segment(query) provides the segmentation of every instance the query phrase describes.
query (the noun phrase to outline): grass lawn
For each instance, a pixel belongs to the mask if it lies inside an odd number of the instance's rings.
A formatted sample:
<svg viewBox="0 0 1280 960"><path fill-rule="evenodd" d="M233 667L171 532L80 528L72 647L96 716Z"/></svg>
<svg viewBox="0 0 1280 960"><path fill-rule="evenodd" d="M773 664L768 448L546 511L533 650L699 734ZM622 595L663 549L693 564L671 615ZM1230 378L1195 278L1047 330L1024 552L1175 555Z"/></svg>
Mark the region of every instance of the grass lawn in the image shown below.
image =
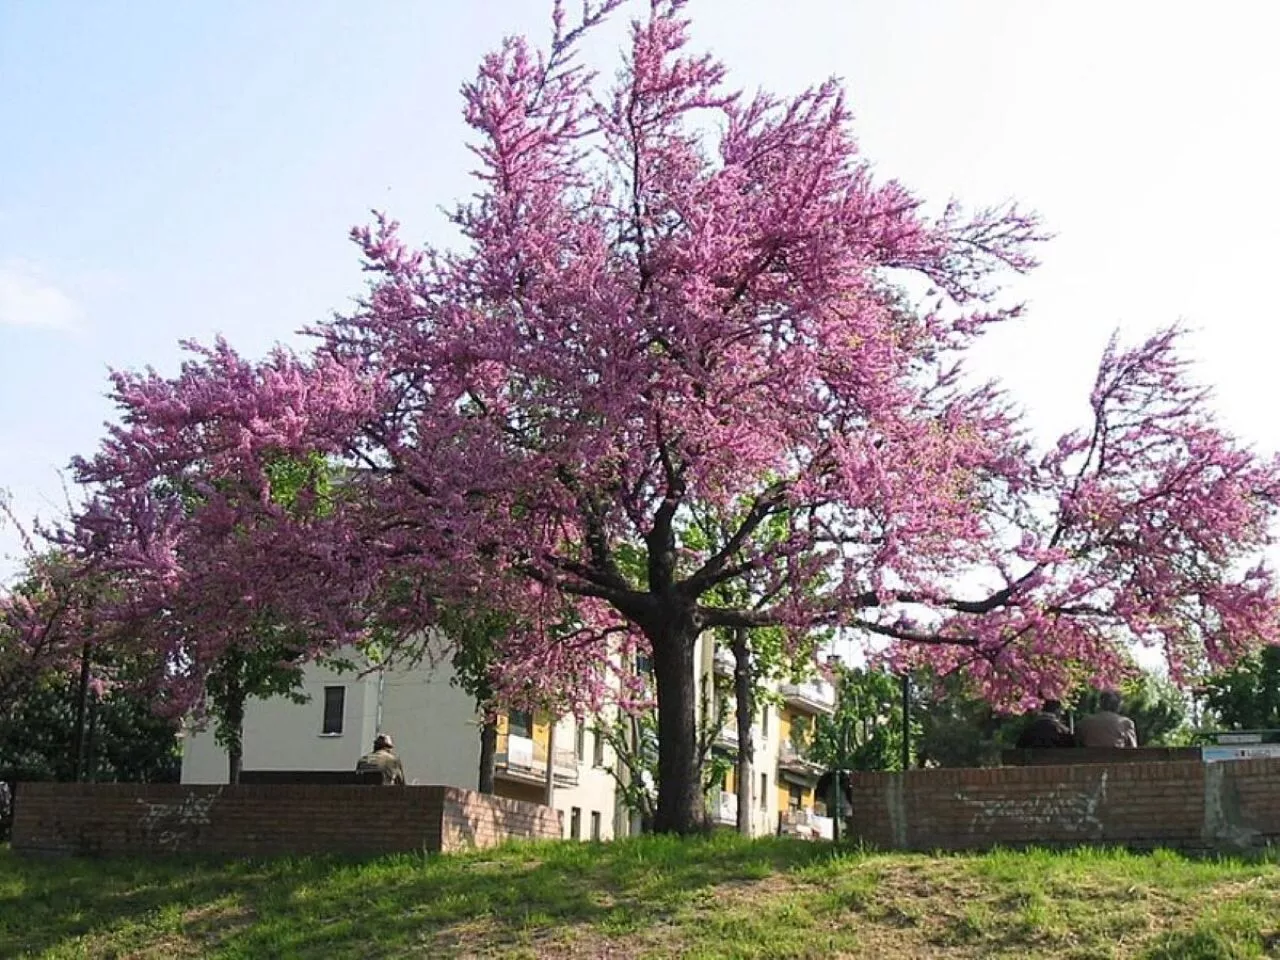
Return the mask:
<svg viewBox="0 0 1280 960"><path fill-rule="evenodd" d="M775 839L748 841L729 835L683 842L651 836L610 844L526 844L455 856L396 856L361 862L320 859L223 863L204 861L28 861L0 847L0 957L270 958L481 957L619 958L656 957L1060 958L1129 958L1193 960L1280 956L1280 859L1196 860L1165 852L1144 855L1096 850L931 856L839 851L827 845Z"/></svg>

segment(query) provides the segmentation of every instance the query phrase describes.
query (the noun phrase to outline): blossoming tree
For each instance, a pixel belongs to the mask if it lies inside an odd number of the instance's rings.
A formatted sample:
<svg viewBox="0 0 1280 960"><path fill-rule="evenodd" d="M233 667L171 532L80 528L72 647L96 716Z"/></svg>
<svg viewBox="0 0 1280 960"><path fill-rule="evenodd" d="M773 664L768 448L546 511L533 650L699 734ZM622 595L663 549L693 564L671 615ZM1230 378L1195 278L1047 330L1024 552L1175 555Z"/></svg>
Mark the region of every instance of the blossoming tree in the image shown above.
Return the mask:
<svg viewBox="0 0 1280 960"><path fill-rule="evenodd" d="M702 816L696 741L695 642L709 628L843 628L880 638L890 661L961 670L993 700L1054 692L1083 667L1101 679L1121 668L1123 643L1160 643L1176 671L1232 660L1248 643L1276 638L1271 577L1255 562L1268 540L1278 473L1219 428L1175 352L1176 331L1104 356L1090 400L1092 420L1040 457L997 387L971 385L958 363L983 330L1020 312L1000 301L999 274L1029 269L1038 225L1012 207L965 216L954 204L932 218L902 185L875 177L852 137L844 92L832 81L790 98L734 93L715 59L690 53L681 0L656 0L637 22L614 82L601 84L574 59L580 39L621 3L602 0L571 24L557 2L549 47L509 39L462 90L477 163L478 193L451 215L464 240L457 250L409 248L386 217L354 232L372 281L359 309L316 327L314 355L248 362L224 344L198 354L179 376L117 374L121 422L79 475L99 491L78 532L85 552L133 571L155 614L144 625L164 643L202 638L177 701L199 694L198 662L266 606L320 646L356 637L370 618L422 635L444 599L482 598L520 624L495 649L497 686L510 692L551 690L578 707L620 691L610 655L651 653L659 712L658 830L689 832ZM320 509L291 509L271 498L273 462L322 456L351 468ZM199 493L174 510L177 481Z"/></svg>

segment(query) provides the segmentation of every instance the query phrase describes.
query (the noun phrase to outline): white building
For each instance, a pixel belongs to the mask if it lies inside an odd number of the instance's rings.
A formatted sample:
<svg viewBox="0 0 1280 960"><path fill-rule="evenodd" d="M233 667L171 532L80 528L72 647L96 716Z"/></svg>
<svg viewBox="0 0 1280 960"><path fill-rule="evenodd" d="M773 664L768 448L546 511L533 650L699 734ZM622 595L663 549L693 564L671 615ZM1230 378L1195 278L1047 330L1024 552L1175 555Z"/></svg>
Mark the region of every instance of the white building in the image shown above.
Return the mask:
<svg viewBox="0 0 1280 960"><path fill-rule="evenodd" d="M392 734L409 784L445 784L474 790L478 782L481 722L471 697L451 684L448 664L341 673L313 664L305 669L302 691L309 701L299 704L285 698L251 701L246 705L242 768L246 771L352 771L379 731ZM500 718L494 792L513 799L545 803L548 747L552 747L555 785L552 805L563 812L566 838L607 840L630 832L637 826L618 798L614 752L592 729L568 716L557 721L553 738L548 717L511 712ZM834 690L823 680L777 688L781 706L765 705L759 710L754 729L754 833L762 836L786 829L830 835L830 822L820 816L825 807L813 790L820 770L803 758L804 732L816 715L834 710ZM204 784L227 782L228 756L209 730L188 733L184 740L182 782ZM723 685L732 677L732 659L726 650L714 651L708 637L697 645L698 690L705 691L708 676ZM733 773L709 797L709 812L714 823L731 827L737 820ZM736 725L731 704L714 747L731 757L736 754Z"/></svg>
<svg viewBox="0 0 1280 960"><path fill-rule="evenodd" d="M351 771L381 730L392 735L409 784L443 784L475 790L478 785L481 723L473 699L450 683L450 667L388 668L361 676L356 672L339 673L317 664L305 668L302 690L309 702L299 704L284 698L248 701L245 714L242 769L246 771ZM566 837L610 839L626 828L627 818L615 801L616 785L609 765L617 762L611 751L568 716L555 724L555 808L563 811ZM513 799L545 802L549 726L545 718L513 713L500 719L494 792ZM229 759L210 728L184 737L181 782L197 784L227 783Z"/></svg>

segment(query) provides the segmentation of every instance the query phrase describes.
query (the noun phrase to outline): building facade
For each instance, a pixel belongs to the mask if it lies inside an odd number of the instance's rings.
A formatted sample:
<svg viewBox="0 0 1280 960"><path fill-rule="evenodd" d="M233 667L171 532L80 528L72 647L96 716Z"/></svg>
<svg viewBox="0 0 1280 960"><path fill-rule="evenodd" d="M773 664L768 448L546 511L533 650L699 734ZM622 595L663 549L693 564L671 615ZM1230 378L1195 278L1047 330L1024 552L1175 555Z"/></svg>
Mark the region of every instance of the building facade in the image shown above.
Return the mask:
<svg viewBox="0 0 1280 960"><path fill-rule="evenodd" d="M450 785L472 790L478 786L481 722L473 700L450 682L453 674L447 665L380 669L365 674L341 672L314 663L305 669L301 693L308 699L302 704L280 697L246 704L242 763L244 771L352 771L379 731L392 734L409 784ZM612 771L616 758L604 742L596 743L592 729L568 716L552 725L547 716L514 713L500 717L495 768L495 794L515 799L545 803L548 748L553 752L554 786L551 805L564 812L565 838L609 840L628 828L629 819L616 801L616 785ZM185 732L181 782L193 784L227 783L228 757L210 729Z"/></svg>
<svg viewBox="0 0 1280 960"><path fill-rule="evenodd" d="M836 701L833 685L817 677L800 683L772 684L771 696L762 698L751 730L754 749L752 794L753 808L752 824L754 836L783 832L802 836L831 838L833 825L826 815L826 799L815 795L815 786L824 769L808 759L808 750L818 716L833 714ZM738 808L736 770L730 768L708 801L712 822L725 826L736 825ZM739 745L736 720L731 707L713 747L728 761L735 761ZM711 668L721 683L732 683L734 661L729 649L722 647L715 651Z"/></svg>
<svg viewBox="0 0 1280 960"><path fill-rule="evenodd" d="M285 698L251 701L246 705L242 766L245 771L352 771L379 731L392 734L409 784L437 784L476 789L479 774L481 720L470 697L451 683L452 671L447 664L341 672L314 663L304 670L301 704ZM595 733L595 722L512 711L499 718L494 788L501 797L545 803L549 767L553 774L552 805L563 812L565 838L606 840L638 830L639 823L620 801L617 779L629 777L610 745ZM813 790L822 771L804 757L816 717L835 709L835 692L827 681L816 679L804 683L779 685L758 712L754 730L753 834L766 836L780 830L807 836L831 835L823 800ZM227 755L208 729L188 732L184 738L182 783L225 784L229 775ZM700 696L731 683L733 664L727 649L716 650L709 635L700 641L695 659ZM733 771L708 794L708 812L713 824L732 827L736 823L737 797ZM731 697L713 749L731 761L738 747Z"/></svg>

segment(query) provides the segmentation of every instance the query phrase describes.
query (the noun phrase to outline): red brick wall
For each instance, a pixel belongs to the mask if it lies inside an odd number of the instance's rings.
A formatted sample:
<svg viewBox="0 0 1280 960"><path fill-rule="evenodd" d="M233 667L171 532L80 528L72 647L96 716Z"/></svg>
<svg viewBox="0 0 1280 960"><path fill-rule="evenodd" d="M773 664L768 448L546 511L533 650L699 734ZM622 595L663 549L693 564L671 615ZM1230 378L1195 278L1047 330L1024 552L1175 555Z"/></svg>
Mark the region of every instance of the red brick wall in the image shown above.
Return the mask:
<svg viewBox="0 0 1280 960"><path fill-rule="evenodd" d="M12 841L13 850L23 853L125 854L138 855L169 853L257 856L319 854L367 855L405 851L449 851L468 846L489 846L511 837L561 838L561 813L537 805L482 795L449 786L389 787L311 785L255 785L215 786L104 784L21 784L17 793Z"/></svg>
<svg viewBox="0 0 1280 960"><path fill-rule="evenodd" d="M1205 764L1200 761L924 770L905 773L854 774L852 837L882 848L926 850L986 849L993 846L1062 845L1097 843L1144 847L1164 846L1188 850L1241 849L1280 841L1280 759L1264 759Z"/></svg>

